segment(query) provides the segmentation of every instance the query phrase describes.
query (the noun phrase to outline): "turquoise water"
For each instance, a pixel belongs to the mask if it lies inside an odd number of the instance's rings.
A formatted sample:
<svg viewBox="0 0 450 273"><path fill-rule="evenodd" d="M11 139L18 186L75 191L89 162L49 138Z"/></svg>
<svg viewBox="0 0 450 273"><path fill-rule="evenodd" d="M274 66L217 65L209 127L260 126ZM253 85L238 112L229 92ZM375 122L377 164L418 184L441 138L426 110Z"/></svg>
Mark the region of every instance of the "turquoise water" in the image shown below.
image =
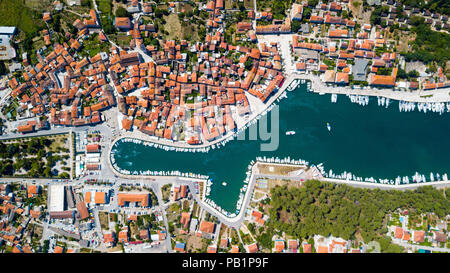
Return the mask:
<svg viewBox="0 0 450 273"><path fill-rule="evenodd" d="M332 169L334 173L349 171L360 177L388 178L393 179L398 176L412 176L416 171L426 176L428 181L430 172L442 174L450 170L450 113L445 114L414 112L398 112L398 102L392 102L388 108L378 106L376 97L370 99L369 105L365 106L351 103L347 96L339 95L336 103L330 103L330 96L306 92L306 86L302 85L293 92L287 92L288 97L280 101L280 144L278 150L271 152L260 152L261 141L231 141L219 149L212 150L208 153L194 153L167 151L124 141L116 144L115 160L119 168L131 171L172 171L191 172L210 176L213 181L209 198L226 210L232 213L235 211L237 199L250 161L259 156L300 159L316 164L323 162L326 170ZM296 130L296 135L286 136L285 131ZM326 125L328 121L333 129L328 131ZM227 181L227 186L221 186L223 181Z"/></svg>

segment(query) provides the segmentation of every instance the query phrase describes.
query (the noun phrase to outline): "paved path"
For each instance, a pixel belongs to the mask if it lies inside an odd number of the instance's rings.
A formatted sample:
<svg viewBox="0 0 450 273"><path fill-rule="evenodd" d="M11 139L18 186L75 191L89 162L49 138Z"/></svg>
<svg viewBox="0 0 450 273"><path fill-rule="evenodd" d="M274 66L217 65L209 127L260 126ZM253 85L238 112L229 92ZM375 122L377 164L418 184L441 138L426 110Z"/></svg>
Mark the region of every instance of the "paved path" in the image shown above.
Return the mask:
<svg viewBox="0 0 450 273"><path fill-rule="evenodd" d="M350 186L357 187L370 188L374 189L375 188L387 190L411 190L416 189L423 186L432 186L436 188L443 188L450 187L450 181L425 182L423 183L415 183L400 185L395 185L375 183L359 181L346 180L340 179L328 178L324 178L323 181L334 183L342 184L346 184Z"/></svg>
<svg viewBox="0 0 450 273"><path fill-rule="evenodd" d="M256 2L258 1L256 0L253 1L254 5L254 11L255 17L253 21L253 29L256 30L257 21L256 20L257 4Z"/></svg>
<svg viewBox="0 0 450 273"><path fill-rule="evenodd" d="M70 175L70 179L72 180L74 179L73 175L74 171L74 164L75 152L73 146L74 148L73 138L73 134L72 127L69 132L69 137L68 135L69 141L69 151L70 151L69 155Z"/></svg>
<svg viewBox="0 0 450 273"><path fill-rule="evenodd" d="M401 242L394 242L394 243L404 247L407 248L411 248L415 250L420 249L422 249L432 251L445 252L450 253L450 249L446 248L436 247L423 246L419 245L415 245L407 243Z"/></svg>

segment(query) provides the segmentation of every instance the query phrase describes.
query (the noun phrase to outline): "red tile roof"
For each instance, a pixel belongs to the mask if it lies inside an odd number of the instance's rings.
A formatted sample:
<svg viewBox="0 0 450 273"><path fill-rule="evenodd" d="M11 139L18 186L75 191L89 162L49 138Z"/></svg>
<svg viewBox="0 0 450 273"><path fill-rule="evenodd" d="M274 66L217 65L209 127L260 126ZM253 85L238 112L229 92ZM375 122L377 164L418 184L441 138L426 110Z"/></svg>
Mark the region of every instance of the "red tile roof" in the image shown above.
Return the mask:
<svg viewBox="0 0 450 273"><path fill-rule="evenodd" d="M206 221L202 221L200 224L200 228L199 228L201 232L206 233L212 233L214 232L215 224L211 222Z"/></svg>
<svg viewBox="0 0 450 273"><path fill-rule="evenodd" d="M253 244L247 246L249 253L254 253L258 252L258 248L257 243L253 243Z"/></svg>
<svg viewBox="0 0 450 273"><path fill-rule="evenodd" d="M141 206L146 207L150 204L148 202L149 194L139 194L123 193L119 193L117 197L119 207L120 206L124 206L126 202L135 203L139 203L140 205Z"/></svg>
<svg viewBox="0 0 450 273"><path fill-rule="evenodd" d="M312 253L312 245L310 244L303 244L303 252L306 253Z"/></svg>
<svg viewBox="0 0 450 273"><path fill-rule="evenodd" d="M415 236L413 238L414 242L424 242L425 235L425 231L419 231L415 230L413 235Z"/></svg>
<svg viewBox="0 0 450 273"><path fill-rule="evenodd" d="M400 227L396 227L395 230L395 238L401 239L403 236L403 229Z"/></svg>

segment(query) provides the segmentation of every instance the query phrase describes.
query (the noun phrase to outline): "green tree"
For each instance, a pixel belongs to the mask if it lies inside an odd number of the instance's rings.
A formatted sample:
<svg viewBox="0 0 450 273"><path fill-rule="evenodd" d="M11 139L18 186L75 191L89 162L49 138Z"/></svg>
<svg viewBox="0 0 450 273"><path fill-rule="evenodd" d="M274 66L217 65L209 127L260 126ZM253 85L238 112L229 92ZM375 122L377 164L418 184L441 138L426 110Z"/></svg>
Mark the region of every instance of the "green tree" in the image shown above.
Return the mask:
<svg viewBox="0 0 450 273"><path fill-rule="evenodd" d="M8 71L4 62L5 61L0 61L0 75L5 75L9 72Z"/></svg>
<svg viewBox="0 0 450 273"><path fill-rule="evenodd" d="M119 7L119 9L118 7L115 13L116 17L130 17L130 13L124 8L123 7Z"/></svg>
<svg viewBox="0 0 450 273"><path fill-rule="evenodd" d="M301 22L297 20L293 20L291 23L291 31L295 33L297 33L301 27Z"/></svg>

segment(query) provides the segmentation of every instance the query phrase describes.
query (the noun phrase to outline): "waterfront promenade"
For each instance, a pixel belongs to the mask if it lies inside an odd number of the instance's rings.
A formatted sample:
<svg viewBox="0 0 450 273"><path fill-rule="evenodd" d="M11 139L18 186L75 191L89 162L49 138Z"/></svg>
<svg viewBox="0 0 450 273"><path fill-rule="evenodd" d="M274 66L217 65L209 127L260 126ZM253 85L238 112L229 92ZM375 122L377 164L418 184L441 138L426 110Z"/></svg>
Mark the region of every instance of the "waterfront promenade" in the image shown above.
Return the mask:
<svg viewBox="0 0 450 273"><path fill-rule="evenodd" d="M356 88L354 89L349 86L329 86L320 80L318 75L302 73L297 72L296 67L296 62L294 59L292 49L292 34L265 34L263 35L257 35L258 41L270 44L271 43L278 43L283 62L283 69L285 73L286 79L283 87L289 85L291 80L298 79L302 79L309 80L312 84L312 91L316 93L338 94L349 95L378 96L400 101L415 102L450 102L450 88L444 88L429 90L402 91L389 88L375 88L367 86L365 89Z"/></svg>
<svg viewBox="0 0 450 273"><path fill-rule="evenodd" d="M341 184L345 184L349 186L367 188L376 188L386 190L413 190L423 186L432 186L436 188L445 188L450 187L450 180L442 181L427 182L419 183L415 183L396 185L385 184L366 182L340 179L330 178L324 178L323 181L332 183Z"/></svg>
<svg viewBox="0 0 450 273"><path fill-rule="evenodd" d="M388 98L393 100L422 103L445 102L450 102L450 88L446 88L424 91L426 90L408 91L398 91L386 88L382 89L367 87L365 89L357 88L354 89L349 87L328 86L320 80L319 76L311 74L305 74L295 73L294 79L303 79L311 81L311 91L318 93L352 95L356 95L382 97Z"/></svg>
<svg viewBox="0 0 450 273"><path fill-rule="evenodd" d="M119 137L115 139L111 146L114 146L115 143L122 138L133 138L155 143L165 147L187 149L186 151L205 151L205 149L210 148L214 145L219 147L227 142L232 140L237 134L243 130L252 122L258 119L267 113L271 106L273 106L277 100L282 99L287 87L294 81L299 80L305 80L311 82L311 87L309 91L320 94L330 94L353 95L384 97L393 100L422 103L435 103L450 102L450 89L446 88L429 91L416 91L412 92L406 91L395 91L392 89L379 89L375 88L359 89L353 89L349 87L344 87L328 86L321 81L319 76L310 74L303 74L292 72L286 78L281 88L265 103L261 105L250 104L253 110L247 121L238 122L237 130L233 131L221 136L215 140L197 145L191 145L184 142L177 142L145 134L139 131L127 132L121 132Z"/></svg>

